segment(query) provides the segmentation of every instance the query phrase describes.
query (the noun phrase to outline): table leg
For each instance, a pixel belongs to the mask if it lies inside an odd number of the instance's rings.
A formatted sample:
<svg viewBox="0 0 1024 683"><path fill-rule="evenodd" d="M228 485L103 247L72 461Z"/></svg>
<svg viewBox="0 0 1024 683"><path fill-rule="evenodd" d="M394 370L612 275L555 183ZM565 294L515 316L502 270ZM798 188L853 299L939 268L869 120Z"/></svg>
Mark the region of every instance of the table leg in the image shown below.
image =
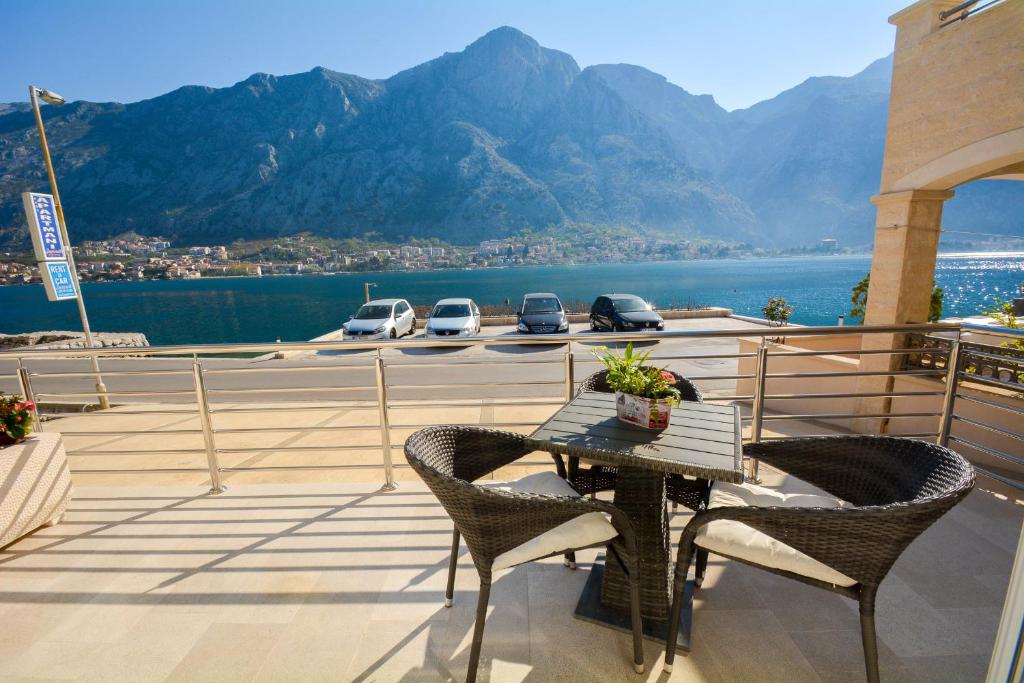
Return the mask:
<svg viewBox="0 0 1024 683"><path fill-rule="evenodd" d="M620 466L616 480L615 505L628 514L636 534L640 558L640 601L644 636L664 643L667 634L671 602L672 557L665 489L665 476L648 470ZM599 556L592 568L575 612L577 618L626 631L630 630L629 587L624 571L613 558ZM692 617L693 582L688 580L684 596L684 602L677 644L679 650L689 652Z"/></svg>
<svg viewBox="0 0 1024 683"><path fill-rule="evenodd" d="M628 515L636 535L640 561L640 591L641 613L646 618L662 621L668 620L671 597L671 547L665 488L665 476L657 472L633 467L619 467L616 479L614 504ZM624 571L616 562L608 562L605 567L600 600L604 605L627 611L629 607L629 583Z"/></svg>

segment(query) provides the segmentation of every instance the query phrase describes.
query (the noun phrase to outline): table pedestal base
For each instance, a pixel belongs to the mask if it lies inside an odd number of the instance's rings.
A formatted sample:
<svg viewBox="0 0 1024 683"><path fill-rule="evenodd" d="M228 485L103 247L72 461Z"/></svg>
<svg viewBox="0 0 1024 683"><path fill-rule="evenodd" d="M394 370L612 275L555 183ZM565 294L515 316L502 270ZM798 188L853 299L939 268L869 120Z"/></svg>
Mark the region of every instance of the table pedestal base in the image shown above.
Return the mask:
<svg viewBox="0 0 1024 683"><path fill-rule="evenodd" d="M575 617L581 620L606 626L629 633L632 629L629 612L607 606L601 603L601 586L605 567L602 561L605 556L599 556L593 565L575 611ZM679 631L677 635L677 647L685 652L690 652L693 597L694 583L688 579L684 594L684 602ZM645 638L662 643L666 642L669 622L643 618L643 634Z"/></svg>

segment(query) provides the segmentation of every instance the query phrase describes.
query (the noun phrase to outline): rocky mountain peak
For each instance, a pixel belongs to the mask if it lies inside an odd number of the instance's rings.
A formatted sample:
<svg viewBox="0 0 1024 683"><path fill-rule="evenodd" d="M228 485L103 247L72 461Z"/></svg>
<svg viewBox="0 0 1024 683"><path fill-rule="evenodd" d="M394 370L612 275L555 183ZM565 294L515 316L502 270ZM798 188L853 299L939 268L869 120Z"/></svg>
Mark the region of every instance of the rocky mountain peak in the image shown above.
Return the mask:
<svg viewBox="0 0 1024 683"><path fill-rule="evenodd" d="M580 68L569 54L544 47L519 30L506 26L490 31L460 52L449 53L380 81L318 67L293 75L254 74L228 88L187 86L152 99L124 105L83 102L43 110L65 204L78 239L103 238L129 228L193 243L223 243L237 237L257 238L307 230L341 238L377 231L387 238L424 236L464 243L507 235L524 228L622 227L680 237L717 237L768 244L804 244L831 235L848 244L867 244L873 231L873 210L867 199L878 188L892 58L878 60L853 78L817 77L747 110L727 113L708 95L694 95L643 67L621 63ZM26 104L0 105L0 242L24 244L26 235L19 193L47 185ZM958 191L947 215L957 217L957 202L975 195L974 209L957 220L973 229L1008 232L1024 230L1024 201L1019 184L978 183Z"/></svg>

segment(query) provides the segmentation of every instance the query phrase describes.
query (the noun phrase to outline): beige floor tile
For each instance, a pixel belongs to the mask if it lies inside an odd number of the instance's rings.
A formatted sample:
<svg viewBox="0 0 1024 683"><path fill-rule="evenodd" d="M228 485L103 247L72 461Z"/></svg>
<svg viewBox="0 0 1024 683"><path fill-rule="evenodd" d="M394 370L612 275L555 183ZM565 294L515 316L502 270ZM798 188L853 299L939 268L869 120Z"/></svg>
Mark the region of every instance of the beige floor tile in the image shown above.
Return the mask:
<svg viewBox="0 0 1024 683"><path fill-rule="evenodd" d="M0 675L6 675L18 678L29 678L73 679L88 671L96 657L97 646L93 643L57 641L53 640L38 640L17 655L0 661Z"/></svg>
<svg viewBox="0 0 1024 683"><path fill-rule="evenodd" d="M694 609L699 611L761 608L765 606L761 591L751 582L753 576L764 572L717 556L710 555L704 581L694 595Z"/></svg>
<svg viewBox="0 0 1024 683"><path fill-rule="evenodd" d="M796 632L790 632L789 636L801 651L805 658L820 676L838 678L848 674L852 676L864 676L865 666L861 632L858 625L857 630L827 630ZM903 668L902 661L882 642L878 642L879 668L883 678L887 679L890 671Z"/></svg>
<svg viewBox="0 0 1024 683"><path fill-rule="evenodd" d="M299 619L285 626L277 642L273 645L255 679L259 681L332 681L341 680L341 676L348 668L356 653L354 647L341 645L360 641L366 632L366 624L358 621L345 622L334 619L328 622Z"/></svg>
<svg viewBox="0 0 1024 683"><path fill-rule="evenodd" d="M752 571L745 577L762 603L768 608L787 631L812 631L855 630L860 628L859 617L851 607L855 603L848 598L764 571Z"/></svg>
<svg viewBox="0 0 1024 683"><path fill-rule="evenodd" d="M122 639L97 649L96 654L80 677L81 681L162 681L168 677L210 627L211 621L191 615L173 615L155 611L142 620Z"/></svg>
<svg viewBox="0 0 1024 683"><path fill-rule="evenodd" d="M937 610L898 577L890 575L882 584L879 590L876 605L876 626L879 639L901 657L911 657L929 655L969 654L972 646L959 639L951 638L950 634L956 626L945 617L949 610Z"/></svg>
<svg viewBox="0 0 1024 683"><path fill-rule="evenodd" d="M406 482L396 492L378 492L378 483L320 481L309 484L234 483L226 495L208 496L201 485L79 487L68 523L35 534L0 552L0 618L7 629L0 641L0 679L162 680L169 676L192 680L460 680L468 662L479 580L465 546L460 551L454 607L443 608L452 522L420 482ZM579 570L571 572L554 557L495 574L481 665L481 681L609 680L614 681L863 680L856 605L850 600L713 556L706 582L697 595L692 654L678 656L672 677L660 675L663 647L645 640L646 676L633 675L629 635L574 619L573 612L598 550L578 553ZM991 648L1009 570L1008 532L979 533L974 515L987 515L991 524L1019 527L1024 509L991 496L973 496L936 524L907 554L881 588L877 615L885 681L977 680ZM689 516L681 513L672 520L674 543Z"/></svg>
<svg viewBox="0 0 1024 683"><path fill-rule="evenodd" d="M429 621L419 622L397 622L375 622L354 645L355 657L339 679L353 681L431 681L458 680L464 678L464 667L450 661L451 654L444 650L444 624Z"/></svg>
<svg viewBox="0 0 1024 683"><path fill-rule="evenodd" d="M257 675L281 635L284 627L279 624L255 624L213 623L199 639L165 680L193 683L207 681L250 681Z"/></svg>
<svg viewBox="0 0 1024 683"><path fill-rule="evenodd" d="M817 681L818 676L795 643L768 609L755 610L719 610L697 611L694 616L694 630L699 631L705 645L726 679L738 681Z"/></svg>
<svg viewBox="0 0 1024 683"><path fill-rule="evenodd" d="M967 681L984 681L990 658L984 655L951 655L953 656L908 657L904 661L909 671L924 683L961 683Z"/></svg>

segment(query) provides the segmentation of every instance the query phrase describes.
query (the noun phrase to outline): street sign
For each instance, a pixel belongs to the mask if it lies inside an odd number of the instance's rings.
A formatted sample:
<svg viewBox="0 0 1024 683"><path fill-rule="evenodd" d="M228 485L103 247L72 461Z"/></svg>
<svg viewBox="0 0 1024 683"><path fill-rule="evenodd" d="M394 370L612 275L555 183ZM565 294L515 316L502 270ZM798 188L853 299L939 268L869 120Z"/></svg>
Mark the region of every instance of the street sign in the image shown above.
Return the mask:
<svg viewBox="0 0 1024 683"><path fill-rule="evenodd" d="M39 263L41 275L48 299L52 301L75 299L78 295L74 278L66 262L62 261L57 262L49 261Z"/></svg>
<svg viewBox="0 0 1024 683"><path fill-rule="evenodd" d="M24 207L35 252L36 260L41 261L66 260L66 246L63 242L57 219L54 198L49 194L26 192L22 194Z"/></svg>

